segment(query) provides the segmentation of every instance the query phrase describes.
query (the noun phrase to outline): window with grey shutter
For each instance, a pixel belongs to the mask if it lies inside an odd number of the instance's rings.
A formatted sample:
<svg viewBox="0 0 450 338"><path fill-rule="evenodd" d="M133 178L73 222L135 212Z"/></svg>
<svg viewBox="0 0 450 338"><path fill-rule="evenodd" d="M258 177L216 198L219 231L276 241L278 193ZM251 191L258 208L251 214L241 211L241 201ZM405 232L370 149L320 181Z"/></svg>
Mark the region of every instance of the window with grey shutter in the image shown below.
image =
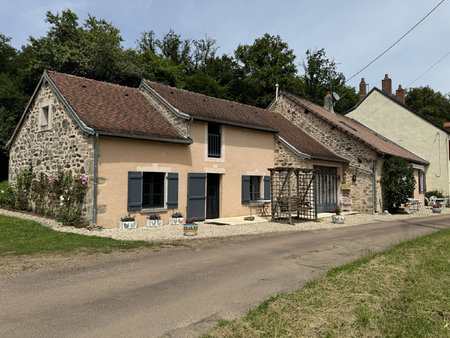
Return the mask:
<svg viewBox="0 0 450 338"><path fill-rule="evenodd" d="M142 205L142 172L137 172L130 171L128 174L128 191L127 210L140 210Z"/></svg>
<svg viewBox="0 0 450 338"><path fill-rule="evenodd" d="M241 188L242 196L242 204L249 204L250 202L250 176L248 176L244 175L243 177L242 175L242 184Z"/></svg>
<svg viewBox="0 0 450 338"><path fill-rule="evenodd" d="M170 209L174 209L178 208L178 173L168 173L168 189L167 204L167 208Z"/></svg>
<svg viewBox="0 0 450 338"><path fill-rule="evenodd" d="M423 174L421 170L418 170L418 187L419 193L423 192L423 186L422 184L423 180L422 176Z"/></svg>
<svg viewBox="0 0 450 338"><path fill-rule="evenodd" d="M422 171L423 185L423 192L426 192L427 191L426 180L426 175L425 171Z"/></svg>
<svg viewBox="0 0 450 338"><path fill-rule="evenodd" d="M271 183L271 177L269 176L264 176L264 200L269 200L271 199L270 195Z"/></svg>

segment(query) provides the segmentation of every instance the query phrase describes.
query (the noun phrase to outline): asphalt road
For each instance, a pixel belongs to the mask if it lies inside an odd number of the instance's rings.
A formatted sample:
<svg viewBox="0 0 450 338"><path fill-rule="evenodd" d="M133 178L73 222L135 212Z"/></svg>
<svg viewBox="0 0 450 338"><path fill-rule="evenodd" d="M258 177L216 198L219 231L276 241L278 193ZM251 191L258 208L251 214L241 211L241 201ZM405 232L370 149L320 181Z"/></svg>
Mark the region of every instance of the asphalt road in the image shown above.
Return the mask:
<svg viewBox="0 0 450 338"><path fill-rule="evenodd" d="M450 215L388 223L380 223L328 230L277 234L272 236L217 243L213 246L201 246L197 249L187 248L162 252L151 252L130 257L115 257L108 261L88 266L46 271L29 272L0 279L0 337L184 337L197 336L215 326L219 320L242 316L251 308L273 295L301 287L305 282L324 275L328 269L353 260L371 252L380 251L397 243L442 229L450 228Z"/></svg>

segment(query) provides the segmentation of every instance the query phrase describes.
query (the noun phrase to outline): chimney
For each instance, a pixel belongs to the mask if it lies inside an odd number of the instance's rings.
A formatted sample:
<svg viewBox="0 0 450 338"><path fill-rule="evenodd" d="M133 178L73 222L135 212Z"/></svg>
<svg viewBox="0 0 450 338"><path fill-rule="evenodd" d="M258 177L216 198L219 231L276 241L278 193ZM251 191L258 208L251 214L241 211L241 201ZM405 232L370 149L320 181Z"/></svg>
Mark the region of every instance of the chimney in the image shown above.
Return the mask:
<svg viewBox="0 0 450 338"><path fill-rule="evenodd" d="M332 112L334 112L333 108L333 104L331 94L328 92L325 97L324 100L324 108L329 111Z"/></svg>
<svg viewBox="0 0 450 338"><path fill-rule="evenodd" d="M398 100L404 104L405 104L405 91L400 84L398 88L396 91L396 96L397 100Z"/></svg>
<svg viewBox="0 0 450 338"><path fill-rule="evenodd" d="M360 101L365 97L367 93L366 91L367 85L364 78L361 78L361 81L359 85L359 91Z"/></svg>
<svg viewBox="0 0 450 338"><path fill-rule="evenodd" d="M445 122L443 125L444 129L446 129L450 134L450 122Z"/></svg>
<svg viewBox="0 0 450 338"><path fill-rule="evenodd" d="M385 74L385 78L382 81L382 90L386 93L390 95L392 95L392 81L388 76L388 74Z"/></svg>

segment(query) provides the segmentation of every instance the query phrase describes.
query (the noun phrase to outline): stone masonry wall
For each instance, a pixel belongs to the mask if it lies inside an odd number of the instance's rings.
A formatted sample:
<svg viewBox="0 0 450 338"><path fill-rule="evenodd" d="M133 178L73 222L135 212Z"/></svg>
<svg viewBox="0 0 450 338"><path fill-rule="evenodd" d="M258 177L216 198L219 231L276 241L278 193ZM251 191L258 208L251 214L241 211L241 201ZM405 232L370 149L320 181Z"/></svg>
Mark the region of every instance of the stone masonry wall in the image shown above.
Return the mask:
<svg viewBox="0 0 450 338"><path fill-rule="evenodd" d="M55 176L59 170L71 170L73 175L85 174L89 177L88 189L83 208L84 214L87 219L92 218L94 158L94 137L85 136L81 129L57 97L49 85L45 84L39 89L19 130L10 148L9 171L9 182L14 185L17 175L31 163L36 174L43 172L50 178ZM49 128L43 131L40 125L41 107L49 106Z"/></svg>
<svg viewBox="0 0 450 338"><path fill-rule="evenodd" d="M372 174L361 169L372 171L373 169L373 160L377 159L378 155L375 151L336 128L335 128L325 121L311 113L301 107L294 104L283 96L281 94L275 103L270 109L281 114L322 144L343 158L349 160L350 164L345 171L343 180L347 183L351 183L351 187L350 191L343 191L343 195L352 198L353 204L352 209L360 212L369 213L373 213L373 179ZM352 181L353 175L356 175L356 181ZM351 166L361 167L360 170Z"/></svg>
<svg viewBox="0 0 450 338"><path fill-rule="evenodd" d="M312 163L308 160L304 159L297 155L289 149L282 143L278 140L276 140L275 145L275 156L274 161L275 167L284 167L303 168L307 168L312 169L313 167Z"/></svg>
<svg viewBox="0 0 450 338"><path fill-rule="evenodd" d="M143 95L164 118L175 128L176 128L179 133L186 137L190 137L189 133L188 122L178 117L165 106L144 88L139 89Z"/></svg>

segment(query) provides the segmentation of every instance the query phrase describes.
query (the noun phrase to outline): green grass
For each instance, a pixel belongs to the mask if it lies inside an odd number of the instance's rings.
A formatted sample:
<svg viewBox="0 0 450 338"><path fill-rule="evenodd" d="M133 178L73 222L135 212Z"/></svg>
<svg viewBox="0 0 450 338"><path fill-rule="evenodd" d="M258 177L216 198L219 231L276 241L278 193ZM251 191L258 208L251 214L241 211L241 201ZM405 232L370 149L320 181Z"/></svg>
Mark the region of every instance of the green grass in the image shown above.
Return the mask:
<svg viewBox="0 0 450 338"><path fill-rule="evenodd" d="M108 238L93 236L85 236L72 233L58 232L43 226L37 222L8 217L0 215L0 256L11 255L30 255L38 253L65 253L74 252L78 250L89 253L102 252L110 252L114 250L127 250L142 247L154 247L159 245L143 241L120 241Z"/></svg>
<svg viewBox="0 0 450 338"><path fill-rule="evenodd" d="M401 244L380 254L373 254L344 266L330 270L326 277L321 280L308 283L301 289L291 293L281 294L264 302L259 306L251 311L243 318L228 322L221 322L220 326L205 336L212 337L350 337L369 336L392 337L450 337L450 230L442 231Z"/></svg>

